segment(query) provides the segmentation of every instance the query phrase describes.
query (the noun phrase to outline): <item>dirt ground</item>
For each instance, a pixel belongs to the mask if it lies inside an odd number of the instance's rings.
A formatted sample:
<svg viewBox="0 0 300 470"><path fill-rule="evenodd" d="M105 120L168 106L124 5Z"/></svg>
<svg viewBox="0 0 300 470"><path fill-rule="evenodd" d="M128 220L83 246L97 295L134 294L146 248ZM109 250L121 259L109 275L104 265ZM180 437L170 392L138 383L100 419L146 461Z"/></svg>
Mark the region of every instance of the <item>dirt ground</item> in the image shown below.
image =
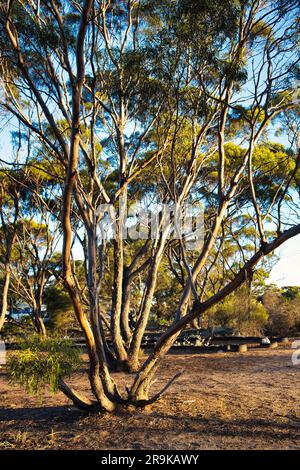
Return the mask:
<svg viewBox="0 0 300 470"><path fill-rule="evenodd" d="M0 370L0 449L144 449L163 450L228 449L300 449L300 407L299 403L300 377L300 366L292 366L291 357L292 351L288 345L274 350L266 349L250 350L246 353L232 353L169 355L161 366L161 374L153 388L153 392L162 386L175 372L184 371L182 375L160 402L144 410L127 410L111 415L98 415L88 416L73 408L63 394L45 394L42 405L33 397L28 397L20 387L9 385L4 368ZM83 370L68 382L81 391L88 390L86 377ZM116 373L116 380L124 385L124 376Z"/></svg>

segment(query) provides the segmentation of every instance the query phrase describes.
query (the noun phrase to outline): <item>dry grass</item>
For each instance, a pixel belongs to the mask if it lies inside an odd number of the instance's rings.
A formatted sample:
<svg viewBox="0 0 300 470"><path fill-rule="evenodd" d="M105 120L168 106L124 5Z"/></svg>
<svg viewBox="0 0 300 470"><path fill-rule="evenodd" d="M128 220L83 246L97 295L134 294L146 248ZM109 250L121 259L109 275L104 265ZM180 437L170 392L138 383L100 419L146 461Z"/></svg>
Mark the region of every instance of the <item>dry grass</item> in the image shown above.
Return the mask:
<svg viewBox="0 0 300 470"><path fill-rule="evenodd" d="M169 355L161 367L161 373L153 391L159 388L178 370L185 371L162 401L145 410L126 410L112 415L101 415L87 416L73 408L62 394L55 395L45 394L44 404L39 404L33 397L29 397L19 388L9 384L4 369L0 375L0 449L172 449L300 449L300 408L299 404L300 368L291 364L291 348L287 346L274 350L251 350L244 354L235 353L175 355ZM71 383L83 392L87 389L86 375L82 372L72 376ZM128 378L116 373L116 379L122 386Z"/></svg>

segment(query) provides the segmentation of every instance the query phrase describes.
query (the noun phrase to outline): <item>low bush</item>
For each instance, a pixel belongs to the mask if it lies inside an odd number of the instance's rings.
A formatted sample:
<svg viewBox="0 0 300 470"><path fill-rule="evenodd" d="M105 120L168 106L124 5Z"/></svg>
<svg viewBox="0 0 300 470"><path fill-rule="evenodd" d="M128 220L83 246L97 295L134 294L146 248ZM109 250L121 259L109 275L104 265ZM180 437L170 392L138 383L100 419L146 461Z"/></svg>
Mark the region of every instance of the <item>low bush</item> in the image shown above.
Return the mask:
<svg viewBox="0 0 300 470"><path fill-rule="evenodd" d="M220 326L224 328L232 328L235 334L240 334L244 336L258 336L263 335L269 321L269 316L263 304L254 298L249 298L249 293L246 288L241 288L240 290L230 296L222 302L218 304L206 313L204 320L204 326L213 327Z"/></svg>
<svg viewBox="0 0 300 470"><path fill-rule="evenodd" d="M55 393L58 390L60 381L65 377L69 376L78 369L81 363L80 354L80 350L74 347L72 343L69 339L53 337L44 339L38 335L34 335L20 342L20 350L10 353L8 361L8 370L11 382L22 385L30 394L41 396L41 392L45 385L50 386L51 393Z"/></svg>

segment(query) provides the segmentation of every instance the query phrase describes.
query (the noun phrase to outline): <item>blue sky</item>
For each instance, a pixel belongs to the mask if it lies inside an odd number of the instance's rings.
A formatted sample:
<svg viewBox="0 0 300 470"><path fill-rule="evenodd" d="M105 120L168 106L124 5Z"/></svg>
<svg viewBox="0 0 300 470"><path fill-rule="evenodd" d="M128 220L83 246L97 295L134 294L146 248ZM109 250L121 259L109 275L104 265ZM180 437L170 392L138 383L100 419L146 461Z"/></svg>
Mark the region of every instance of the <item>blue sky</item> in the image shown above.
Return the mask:
<svg viewBox="0 0 300 470"><path fill-rule="evenodd" d="M287 242L278 249L276 253L279 257L279 261L273 268L270 278L268 282L277 284L281 286L293 286L300 285L300 236L297 236Z"/></svg>

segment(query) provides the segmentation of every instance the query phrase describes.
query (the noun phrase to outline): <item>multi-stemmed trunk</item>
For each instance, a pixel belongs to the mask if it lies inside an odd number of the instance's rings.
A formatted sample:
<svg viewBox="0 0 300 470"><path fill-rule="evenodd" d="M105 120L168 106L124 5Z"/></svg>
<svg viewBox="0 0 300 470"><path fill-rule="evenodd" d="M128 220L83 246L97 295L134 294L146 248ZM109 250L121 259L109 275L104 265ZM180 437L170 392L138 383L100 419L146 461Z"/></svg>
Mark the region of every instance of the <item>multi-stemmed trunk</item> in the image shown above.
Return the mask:
<svg viewBox="0 0 300 470"><path fill-rule="evenodd" d="M160 239L155 253L151 262L148 277L141 302L137 322L134 329L129 349L128 362L129 370L133 372L139 371L140 363L140 356L142 340L147 326L157 283L157 277L162 257L163 257L168 232L166 229Z"/></svg>
<svg viewBox="0 0 300 470"><path fill-rule="evenodd" d="M128 356L124 340L122 336L121 322L122 314L123 286L123 270L124 264L123 241L121 236L119 233L116 240L114 240L114 281L113 302L111 316L111 329L113 348L116 358L116 360L121 368L126 367L126 363Z"/></svg>

